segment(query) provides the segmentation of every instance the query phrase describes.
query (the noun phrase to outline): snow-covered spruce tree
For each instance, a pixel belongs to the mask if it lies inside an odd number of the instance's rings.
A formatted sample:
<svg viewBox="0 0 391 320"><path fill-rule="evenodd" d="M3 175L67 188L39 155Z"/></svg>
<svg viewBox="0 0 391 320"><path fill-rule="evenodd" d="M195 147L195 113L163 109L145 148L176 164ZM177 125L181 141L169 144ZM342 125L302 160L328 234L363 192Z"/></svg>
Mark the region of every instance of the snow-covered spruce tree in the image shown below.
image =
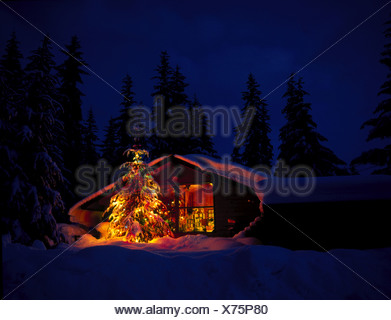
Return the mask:
<svg viewBox="0 0 391 320"><path fill-rule="evenodd" d="M148 242L156 238L167 236L173 236L168 223L165 219L168 219L168 213L166 207L159 198L160 189L158 185L151 175L151 170L148 165L143 162L143 156L148 156L148 152L144 150L138 150L130 149L126 151L128 157L132 152L133 156L132 162L125 162L122 166L126 171L118 183L119 192L111 198L109 206L104 213L104 216L108 216L109 226L107 234L107 238L111 238L122 237L130 242Z"/></svg>
<svg viewBox="0 0 391 320"><path fill-rule="evenodd" d="M0 61L0 184L1 228L1 234L11 232L13 240L22 241L23 234L16 235L12 230L16 227L20 230L20 224L19 217L24 205L24 185L25 177L22 169L18 163L19 159L17 146L19 142L17 136L21 131L21 125L17 120L17 115L23 104L24 93L23 90L24 74L20 62L22 55L19 50L19 46L14 32L6 45L5 52Z"/></svg>
<svg viewBox="0 0 391 320"><path fill-rule="evenodd" d="M61 102L64 111L61 117L64 129L64 134L63 138L64 142L62 148L63 152L64 166L66 169L64 172L66 179L71 185L69 189L72 190L75 183L75 171L82 162L84 154L82 148L82 139L80 139L82 132L82 102L81 97L84 95L77 86L83 83L82 76L87 74L82 64L86 65L81 50L80 42L77 36L72 36L70 44L65 46L67 52L63 51L66 56L65 61L57 67L59 77L61 84L59 91L61 95ZM67 192L67 203L71 204L75 200L72 192L70 193Z"/></svg>
<svg viewBox="0 0 391 320"><path fill-rule="evenodd" d="M115 117L117 131L118 143L118 148L116 152L116 156L117 160L113 165L120 165L126 160L123 154L123 150L126 150L132 147L133 141L133 137L129 134L128 130L127 125L130 119L129 110L136 105L135 97L135 93L133 91L133 82L131 77L127 73L123 80L123 85L121 91L122 96L123 94L123 99L121 103L120 114L116 119ZM145 141L144 139L141 139L139 144L144 145Z"/></svg>
<svg viewBox="0 0 391 320"><path fill-rule="evenodd" d="M19 163L23 170L25 178L23 183L25 187L24 206L20 218L22 227L32 240L36 239L41 240L48 246L56 245L59 241L59 236L54 215L60 215L64 209L62 199L58 190L63 181L62 173L53 158L61 156L55 154L56 133L62 125L58 119L62 109L58 101L58 82L53 73L54 63L49 39L45 36L40 47L32 52L25 70L26 74L26 96L23 108L18 115L18 121L23 125L20 137Z"/></svg>
<svg viewBox="0 0 391 320"><path fill-rule="evenodd" d="M243 164L249 167L254 167L258 165L265 165L271 167L273 156L273 148L269 136L271 130L269 122L270 118L265 100L261 100L261 92L259 89L259 85L252 74L250 72L247 82L247 90L242 93L242 98L244 102L244 106L242 110L243 116L249 108L254 108L254 114L251 126L246 133L245 140L242 148L235 147L232 155L233 161ZM244 134L241 132L239 133L237 128L236 131L237 134Z"/></svg>
<svg viewBox="0 0 391 320"><path fill-rule="evenodd" d="M385 65L388 69L387 79L381 87L378 95L386 97L381 101L373 113L375 117L367 121L362 125L362 129L367 127L371 128L367 137L367 141L377 140L375 139L387 140L386 145L382 148L374 148L364 152L358 157L351 162L353 166L357 165L370 164L379 167L371 173L374 174L386 174L391 175L391 145L390 141L391 135L391 42L384 45L384 51L381 53L382 57L380 62ZM386 38L387 39L391 38L391 20L386 22L387 27L384 33Z"/></svg>
<svg viewBox="0 0 391 320"><path fill-rule="evenodd" d="M310 167L317 176L345 175L349 173L346 168L346 163L337 157L332 150L323 146L320 142L325 142L328 140L316 131L317 126L310 114L311 108L311 104L304 101L304 96L308 94L303 90L303 83L301 78L296 82L292 74L287 84L287 92L282 96L287 98L287 103L282 112L285 116L287 122L280 130L280 139L281 143L279 147L280 152L278 159L283 161L291 168L298 165L305 165Z"/></svg>
<svg viewBox="0 0 391 320"><path fill-rule="evenodd" d="M101 152L102 158L104 158L111 165L112 165L116 164L118 159L117 158L116 154L118 151L118 138L117 133L116 120L115 119L111 117L108 124L104 129L104 138L103 143L101 146Z"/></svg>
<svg viewBox="0 0 391 320"><path fill-rule="evenodd" d="M90 107L87 119L84 123L83 128L83 163L92 165L96 165L96 164L99 159L99 155L97 150L98 144L98 138L97 134L98 130L95 118L92 107Z"/></svg>
<svg viewBox="0 0 391 320"><path fill-rule="evenodd" d="M195 135L191 137L190 143L191 149L190 153L204 154L213 157L217 157L217 153L215 149L214 143L211 136L209 131L210 125L209 121L206 116L201 113L200 118L198 119L192 119L192 125L193 131L197 125L201 128L198 128L200 132ZM196 96L195 94L190 106L191 115L193 116L193 108L201 108L201 105Z"/></svg>

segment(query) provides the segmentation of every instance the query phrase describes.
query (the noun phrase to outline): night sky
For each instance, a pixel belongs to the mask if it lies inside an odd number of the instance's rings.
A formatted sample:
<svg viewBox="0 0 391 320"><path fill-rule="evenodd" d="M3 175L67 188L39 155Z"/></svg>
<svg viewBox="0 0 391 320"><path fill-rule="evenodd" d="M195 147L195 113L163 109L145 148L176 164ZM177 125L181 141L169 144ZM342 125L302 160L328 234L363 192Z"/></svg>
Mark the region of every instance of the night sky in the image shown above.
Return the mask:
<svg viewBox="0 0 391 320"><path fill-rule="evenodd" d="M6 1L20 14L62 46L69 43L72 34L79 37L86 61L92 69L115 88L120 90L122 78L128 73L133 77L136 100L150 106L154 71L159 61L160 52L166 49L171 57L171 66L180 65L189 85L187 92L190 96L197 94L201 103L205 105L241 105L241 93L244 89L248 74L253 72L264 96L287 79L290 73L297 71L385 4L387 0L347 1L287 1L202 1L161 1L97 0L53 1ZM319 132L328 138L326 145L334 150L338 156L347 162L375 144L365 142L367 130L360 130L361 124L370 117L380 99L377 95L380 86L385 81L387 69L378 62L385 41L383 36L384 24L391 10L390 4L301 72L308 93L307 101L312 103L314 121L318 123ZM94 75L84 77L84 85L79 88L84 92L84 114L91 105L97 117L98 127L102 130L111 115L117 116L122 97ZM42 35L0 2L0 55L4 53L4 47L12 31L16 32L22 52L26 56L39 45ZM282 86L267 97L271 115L272 141L277 155L279 129L285 121L281 112L285 102L282 98L286 86ZM220 155L232 152L232 143L230 139L215 138ZM58 63L64 59L55 46Z"/></svg>

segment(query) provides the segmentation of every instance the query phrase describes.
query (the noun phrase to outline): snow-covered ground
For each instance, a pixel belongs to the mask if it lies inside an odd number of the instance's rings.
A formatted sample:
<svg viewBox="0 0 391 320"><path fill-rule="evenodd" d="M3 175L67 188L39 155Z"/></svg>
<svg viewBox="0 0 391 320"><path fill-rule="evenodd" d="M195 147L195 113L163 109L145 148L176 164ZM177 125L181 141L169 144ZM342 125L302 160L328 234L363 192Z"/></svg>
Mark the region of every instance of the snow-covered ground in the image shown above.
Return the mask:
<svg viewBox="0 0 391 320"><path fill-rule="evenodd" d="M293 251L278 247L256 245L256 240L249 238L210 238L200 235L188 235L177 239L163 238L148 244L131 244L116 240L98 240L90 235L86 235L72 247L64 244L53 250L44 250L42 246L28 247L19 244L3 243L4 293L7 294L17 288L7 299L385 299L384 294L391 298L391 248L368 250L333 250L329 253L310 251ZM33 277L18 288L20 284L35 273Z"/></svg>

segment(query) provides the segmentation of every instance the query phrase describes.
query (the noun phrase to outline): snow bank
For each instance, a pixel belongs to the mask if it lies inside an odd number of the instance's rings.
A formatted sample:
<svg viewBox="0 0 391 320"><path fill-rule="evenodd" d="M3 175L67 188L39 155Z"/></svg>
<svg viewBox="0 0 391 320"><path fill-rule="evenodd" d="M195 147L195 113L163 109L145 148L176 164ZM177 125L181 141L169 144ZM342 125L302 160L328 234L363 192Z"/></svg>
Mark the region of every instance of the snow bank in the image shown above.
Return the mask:
<svg viewBox="0 0 391 320"><path fill-rule="evenodd" d="M357 250L333 250L329 252L368 281L370 285L344 266L329 254L311 251L293 251L277 247L253 245L246 245L234 239L205 237L188 235L177 239L163 238L148 244L130 244L116 240L98 240L87 234L73 248L66 245L53 250L39 250L17 244L7 243L3 249L4 285L5 294L9 293L31 275L52 260L54 261L7 297L7 299L257 299L385 299L371 284L386 295L391 297L391 248L361 251Z"/></svg>
<svg viewBox="0 0 391 320"><path fill-rule="evenodd" d="M233 239L238 240L236 241L241 241L244 243L248 242L247 241L246 233L251 230L251 228L255 227L256 224L260 222L261 222L261 218L262 217L258 216L250 224L241 231L235 235L234 234Z"/></svg>
<svg viewBox="0 0 391 320"><path fill-rule="evenodd" d="M78 238L86 233L85 229L75 224L71 224L59 223L58 225L57 223L58 229L64 240L64 242L71 244L71 243L75 242Z"/></svg>
<svg viewBox="0 0 391 320"><path fill-rule="evenodd" d="M164 250L187 252L224 250L239 247L246 245L252 245L259 244L259 240L255 238L246 238L246 240L240 239L216 237L210 237L203 235L187 235L177 238L172 238L167 236L162 238L156 239L149 243L129 243L125 241L117 239L104 239L106 238L97 239L91 235L87 234L74 245L74 248L80 249L95 246L100 246L113 245L129 249L135 249L151 251L159 251ZM104 230L105 227L97 227Z"/></svg>

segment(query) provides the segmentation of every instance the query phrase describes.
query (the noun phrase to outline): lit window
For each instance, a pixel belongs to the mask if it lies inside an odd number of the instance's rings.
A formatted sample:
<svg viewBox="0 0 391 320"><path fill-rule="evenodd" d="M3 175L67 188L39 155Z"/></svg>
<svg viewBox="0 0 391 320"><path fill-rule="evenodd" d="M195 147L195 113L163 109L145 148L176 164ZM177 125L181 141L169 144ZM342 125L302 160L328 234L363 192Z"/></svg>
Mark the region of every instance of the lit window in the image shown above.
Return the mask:
<svg viewBox="0 0 391 320"><path fill-rule="evenodd" d="M213 191L213 186L210 182L202 185L184 185L180 186L180 190L179 215L179 232L212 232L214 229L214 214Z"/></svg>

